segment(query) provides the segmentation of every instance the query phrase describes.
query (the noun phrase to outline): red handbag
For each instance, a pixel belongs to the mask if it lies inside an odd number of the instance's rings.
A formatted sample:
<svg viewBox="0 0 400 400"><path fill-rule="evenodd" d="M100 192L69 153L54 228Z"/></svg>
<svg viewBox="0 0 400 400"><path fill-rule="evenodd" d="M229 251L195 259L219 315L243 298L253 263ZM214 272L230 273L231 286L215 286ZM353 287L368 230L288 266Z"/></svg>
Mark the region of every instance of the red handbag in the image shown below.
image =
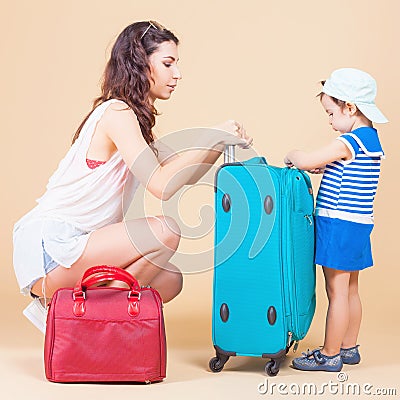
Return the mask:
<svg viewBox="0 0 400 400"><path fill-rule="evenodd" d="M48 311L44 353L46 379L55 382L119 382L123 381L142 382L152 382L161 381L166 375L166 341L161 298L157 291L151 288L141 288L135 278L123 269L107 266L99 266L88 269L74 288L61 288L55 292ZM128 284L129 288L91 287L95 284L111 280L119 280Z"/></svg>

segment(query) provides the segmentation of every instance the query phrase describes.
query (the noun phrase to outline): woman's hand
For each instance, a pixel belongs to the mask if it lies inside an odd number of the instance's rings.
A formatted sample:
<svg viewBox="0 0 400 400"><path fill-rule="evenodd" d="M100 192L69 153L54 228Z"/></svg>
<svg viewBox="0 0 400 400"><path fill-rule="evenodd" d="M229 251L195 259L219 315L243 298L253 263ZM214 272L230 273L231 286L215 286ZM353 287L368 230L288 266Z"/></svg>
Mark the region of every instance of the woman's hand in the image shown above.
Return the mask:
<svg viewBox="0 0 400 400"><path fill-rule="evenodd" d="M229 120L211 127L212 128L222 132L218 132L215 138L217 140L216 144L231 145L238 145L243 148L249 148L253 142L253 138L247 135L246 131L242 124L234 120Z"/></svg>

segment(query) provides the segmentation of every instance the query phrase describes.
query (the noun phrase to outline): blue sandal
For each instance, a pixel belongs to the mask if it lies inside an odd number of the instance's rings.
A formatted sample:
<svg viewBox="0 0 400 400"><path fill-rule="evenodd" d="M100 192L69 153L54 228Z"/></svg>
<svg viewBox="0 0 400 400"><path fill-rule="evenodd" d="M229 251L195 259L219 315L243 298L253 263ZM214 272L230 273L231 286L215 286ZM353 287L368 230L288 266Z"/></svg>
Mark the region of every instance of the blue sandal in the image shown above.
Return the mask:
<svg viewBox="0 0 400 400"><path fill-rule="evenodd" d="M353 365L360 363L361 358L358 350L359 344L355 346L350 348L345 348L347 349L341 348L340 351L340 355L344 364L348 364Z"/></svg>
<svg viewBox="0 0 400 400"><path fill-rule="evenodd" d="M315 349L311 351L308 350L306 353L301 353L305 356L293 359L292 366L296 369L306 371L317 371L338 372L342 370L343 364L342 358L339 354L332 356L328 356L321 353L320 349Z"/></svg>

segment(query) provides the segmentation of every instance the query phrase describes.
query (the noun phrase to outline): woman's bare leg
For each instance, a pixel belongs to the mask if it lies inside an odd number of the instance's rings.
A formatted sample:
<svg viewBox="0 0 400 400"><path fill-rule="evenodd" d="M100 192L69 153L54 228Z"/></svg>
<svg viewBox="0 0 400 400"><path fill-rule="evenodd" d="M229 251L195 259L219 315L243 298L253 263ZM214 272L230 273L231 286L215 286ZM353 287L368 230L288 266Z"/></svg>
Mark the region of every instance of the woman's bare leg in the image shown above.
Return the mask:
<svg viewBox="0 0 400 400"><path fill-rule="evenodd" d="M83 254L70 268L58 267L49 273L45 279L45 291L46 297L51 297L56 290L61 287L72 287L88 268L97 265L111 265L126 269L134 275L141 285L150 285L159 290L163 300L169 301L179 293L182 287L182 278L178 268L169 263L169 260L175 252L179 244L180 236L180 231L178 226L172 218L162 216L137 219L106 226L92 233ZM33 294L42 295L42 278L32 288Z"/></svg>
<svg viewBox="0 0 400 400"><path fill-rule="evenodd" d="M162 270L159 274L158 273L150 283L150 286L155 289L159 292L162 298L164 303L168 302L174 298L179 294L182 289L183 283L183 279L182 274L178 268L174 265L168 262L167 269Z"/></svg>

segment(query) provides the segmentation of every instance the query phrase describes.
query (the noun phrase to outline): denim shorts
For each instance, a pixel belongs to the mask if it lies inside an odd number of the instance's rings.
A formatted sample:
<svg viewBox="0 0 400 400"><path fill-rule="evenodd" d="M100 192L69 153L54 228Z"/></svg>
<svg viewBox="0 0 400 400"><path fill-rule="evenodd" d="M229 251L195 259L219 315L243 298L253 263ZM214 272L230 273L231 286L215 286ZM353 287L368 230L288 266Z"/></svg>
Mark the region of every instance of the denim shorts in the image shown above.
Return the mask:
<svg viewBox="0 0 400 400"><path fill-rule="evenodd" d="M46 274L47 274L56 268L59 264L51 258L51 257L46 251L44 247L44 241L42 240L43 257L44 263L44 270Z"/></svg>
<svg viewBox="0 0 400 400"><path fill-rule="evenodd" d="M44 265L44 270L46 275L57 267L59 264L51 258L51 257L46 251L44 247L44 241L42 240L43 259ZM38 298L40 297L31 292L33 285L41 278L34 280L27 288L32 298Z"/></svg>

